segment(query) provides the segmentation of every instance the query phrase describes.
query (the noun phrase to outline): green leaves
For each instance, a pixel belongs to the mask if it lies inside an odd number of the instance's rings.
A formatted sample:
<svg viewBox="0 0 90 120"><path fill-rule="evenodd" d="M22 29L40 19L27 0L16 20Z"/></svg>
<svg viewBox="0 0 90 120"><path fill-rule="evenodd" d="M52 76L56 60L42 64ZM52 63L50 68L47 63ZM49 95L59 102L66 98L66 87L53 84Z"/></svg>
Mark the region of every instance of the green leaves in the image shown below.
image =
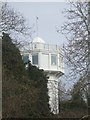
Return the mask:
<svg viewBox="0 0 90 120"><path fill-rule="evenodd" d="M7 33L3 33L2 42L2 70L3 84L2 88L3 92L2 98L3 103L2 104L3 109L2 114L3 118L24 118L45 117L49 117L50 115L50 111L48 103L49 102L47 84L47 79L45 75L44 76L44 71L38 69L37 67L33 66L30 63L28 69L26 70L19 51L15 44L13 44L12 40Z"/></svg>
<svg viewBox="0 0 90 120"><path fill-rule="evenodd" d="M38 116L40 117L49 117L50 115L50 110L48 102L49 103L48 89L47 86L47 81L48 81L46 76L44 75L44 71L43 70L39 70L36 66L32 66L29 62L29 65L27 66L29 66L27 70L28 75L32 84L36 89L37 87L38 93L37 105L35 106L34 106L36 111L37 111L38 114L36 116L40 115Z"/></svg>

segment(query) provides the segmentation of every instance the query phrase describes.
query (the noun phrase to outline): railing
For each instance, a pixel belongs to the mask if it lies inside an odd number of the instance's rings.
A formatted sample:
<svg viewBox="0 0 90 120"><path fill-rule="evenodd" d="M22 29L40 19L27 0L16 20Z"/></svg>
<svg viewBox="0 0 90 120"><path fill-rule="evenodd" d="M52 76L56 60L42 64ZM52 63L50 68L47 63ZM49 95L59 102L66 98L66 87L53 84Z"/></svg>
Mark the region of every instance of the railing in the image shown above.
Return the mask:
<svg viewBox="0 0 90 120"><path fill-rule="evenodd" d="M27 45L26 45L21 48L22 52L24 49L24 51L29 50L41 50L44 51L42 50L49 51L60 51L61 53L61 49L60 46L56 45L47 44L39 43L31 43Z"/></svg>

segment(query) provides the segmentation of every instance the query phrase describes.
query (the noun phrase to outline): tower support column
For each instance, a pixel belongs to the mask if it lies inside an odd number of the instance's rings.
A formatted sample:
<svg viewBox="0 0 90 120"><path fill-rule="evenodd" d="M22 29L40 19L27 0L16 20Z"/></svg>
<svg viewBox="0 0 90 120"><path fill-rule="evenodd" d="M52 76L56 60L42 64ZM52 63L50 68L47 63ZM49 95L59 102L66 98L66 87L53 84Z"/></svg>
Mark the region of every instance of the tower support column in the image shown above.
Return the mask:
<svg viewBox="0 0 90 120"><path fill-rule="evenodd" d="M51 75L50 74L48 81L48 94L50 98L49 97L49 102L51 110L51 112L55 113L53 114L58 114L59 112L59 107L58 94L58 80L55 76Z"/></svg>

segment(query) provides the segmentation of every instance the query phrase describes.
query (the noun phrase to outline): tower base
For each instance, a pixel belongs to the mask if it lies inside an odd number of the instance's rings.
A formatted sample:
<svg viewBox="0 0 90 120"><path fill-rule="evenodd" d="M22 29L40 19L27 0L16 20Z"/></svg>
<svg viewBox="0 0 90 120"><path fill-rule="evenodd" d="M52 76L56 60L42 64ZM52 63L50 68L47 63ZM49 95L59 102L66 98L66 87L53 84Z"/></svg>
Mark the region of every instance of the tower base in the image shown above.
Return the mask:
<svg viewBox="0 0 90 120"><path fill-rule="evenodd" d="M59 107L58 94L58 78L54 77L56 76L50 75L49 74L48 85L48 91L49 99L49 103L51 110L52 113L57 114L59 113Z"/></svg>

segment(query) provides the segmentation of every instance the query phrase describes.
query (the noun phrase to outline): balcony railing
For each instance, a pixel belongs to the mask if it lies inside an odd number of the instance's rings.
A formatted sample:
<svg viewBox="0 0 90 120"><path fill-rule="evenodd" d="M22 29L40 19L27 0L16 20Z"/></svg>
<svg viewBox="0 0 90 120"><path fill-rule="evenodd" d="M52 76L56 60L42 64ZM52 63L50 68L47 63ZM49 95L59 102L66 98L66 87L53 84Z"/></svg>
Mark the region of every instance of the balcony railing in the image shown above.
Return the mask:
<svg viewBox="0 0 90 120"><path fill-rule="evenodd" d="M24 51L29 51L34 50L32 51L36 50L49 51L57 51L61 52L61 50L60 46L56 45L47 44L39 43L31 43L29 44L24 46L19 50Z"/></svg>

